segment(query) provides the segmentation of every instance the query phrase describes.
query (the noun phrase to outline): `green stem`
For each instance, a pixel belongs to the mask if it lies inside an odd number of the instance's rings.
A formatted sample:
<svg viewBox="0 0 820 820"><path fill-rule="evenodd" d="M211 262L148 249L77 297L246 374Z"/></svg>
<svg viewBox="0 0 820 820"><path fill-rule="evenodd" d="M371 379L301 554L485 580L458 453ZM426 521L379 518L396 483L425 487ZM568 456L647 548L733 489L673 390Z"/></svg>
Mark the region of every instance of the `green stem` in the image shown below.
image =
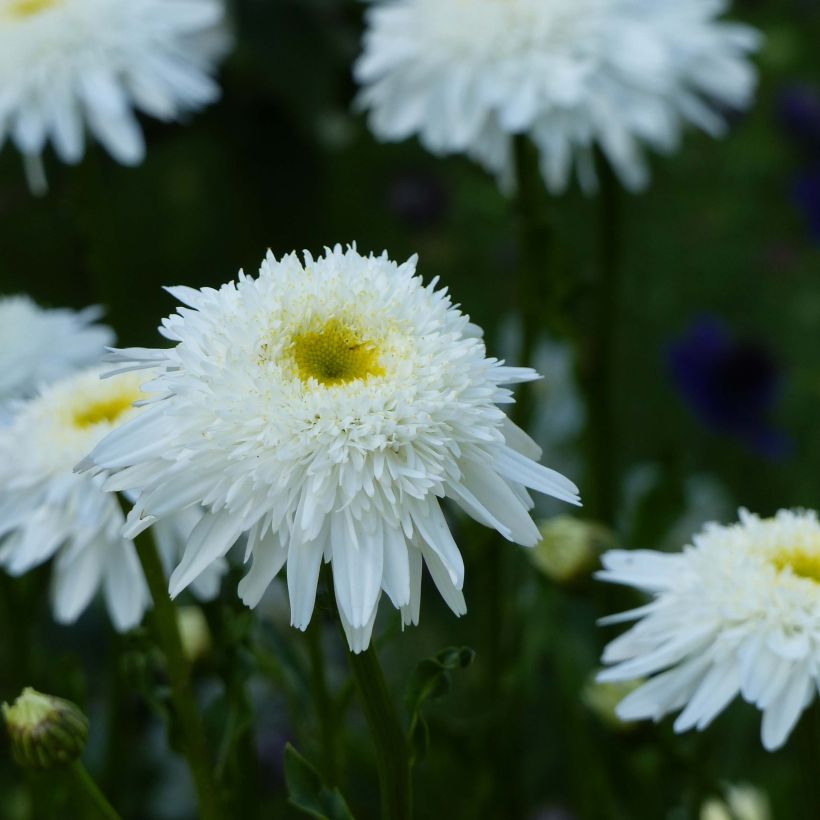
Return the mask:
<svg viewBox="0 0 820 820"><path fill-rule="evenodd" d="M348 660L367 723L376 748L376 759L381 795L381 820L411 820L412 812L411 763L406 735L391 697L375 650L371 644L365 651L357 654L348 651ZM347 641L337 608L330 574L326 572L327 598L336 619L344 640Z"/></svg>
<svg viewBox="0 0 820 820"><path fill-rule="evenodd" d="M311 667L311 686L320 729L323 761L323 773L326 783L331 786L337 785L338 777L336 759L336 709L327 687L324 656L321 643L322 627L320 619L317 617L306 633Z"/></svg>
<svg viewBox="0 0 820 820"><path fill-rule="evenodd" d="M598 168L600 182L599 203L599 237L596 273L591 292L592 307L589 337L583 381L587 398L588 425L587 438L587 473L585 503L589 516L611 526L614 522L616 495L617 444L614 417L614 369L620 296L621 223L619 186L612 170L606 160L599 155Z"/></svg>
<svg viewBox="0 0 820 820"><path fill-rule="evenodd" d="M121 820L120 816L107 799L90 775L80 760L76 760L69 768L75 782L94 805L100 817L107 818L107 820Z"/></svg>
<svg viewBox="0 0 820 820"><path fill-rule="evenodd" d="M154 605L152 616L166 660L174 713L180 729L184 751L195 787L202 820L222 820L222 813L209 756L207 740L197 709L191 681L190 666L184 654L178 624L176 608L168 593L167 583L156 546L151 536L144 534L137 539L137 551Z"/></svg>
<svg viewBox="0 0 820 820"><path fill-rule="evenodd" d="M525 136L517 136L513 144L516 192L513 207L515 218L519 259L517 269L516 296L517 308L522 320L522 341L519 361L524 366L530 365L539 334L554 317L560 298L560 286L551 258L552 230L546 213L545 198L536 149ZM515 413L517 424L526 427L532 413L532 395L530 386L524 385L519 392Z"/></svg>

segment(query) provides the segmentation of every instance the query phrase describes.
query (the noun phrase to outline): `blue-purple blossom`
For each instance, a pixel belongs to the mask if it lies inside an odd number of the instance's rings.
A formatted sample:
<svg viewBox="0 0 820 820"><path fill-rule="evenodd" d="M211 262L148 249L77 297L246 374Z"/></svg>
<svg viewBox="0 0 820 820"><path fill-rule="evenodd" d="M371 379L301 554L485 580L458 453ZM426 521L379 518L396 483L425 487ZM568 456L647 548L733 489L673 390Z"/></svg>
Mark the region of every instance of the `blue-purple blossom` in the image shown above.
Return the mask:
<svg viewBox="0 0 820 820"><path fill-rule="evenodd" d="M739 439L756 452L768 458L784 457L789 448L788 438L772 424L771 415L780 392L782 371L772 353L758 341L734 338L724 324L712 317L703 317L692 324L686 332L668 347L667 363L673 380L688 406L703 423L716 432Z"/></svg>

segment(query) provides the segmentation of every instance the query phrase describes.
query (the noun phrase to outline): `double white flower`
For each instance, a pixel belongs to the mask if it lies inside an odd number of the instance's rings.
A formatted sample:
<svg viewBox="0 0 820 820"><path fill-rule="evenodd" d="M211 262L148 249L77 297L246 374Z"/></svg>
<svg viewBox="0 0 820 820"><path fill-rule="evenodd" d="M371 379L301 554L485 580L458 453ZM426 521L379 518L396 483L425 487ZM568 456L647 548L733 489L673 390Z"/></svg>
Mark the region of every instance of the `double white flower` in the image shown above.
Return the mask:
<svg viewBox="0 0 820 820"><path fill-rule="evenodd" d="M213 76L216 63L225 50L225 38L215 30L225 14L221 0L0 0L0 146L8 136L27 157L38 157L49 140L63 161L75 164L83 155L86 129L121 163L132 165L142 161L145 149L142 133L134 113L135 108L162 120L172 120L214 101L220 93Z"/></svg>
<svg viewBox="0 0 820 820"><path fill-rule="evenodd" d="M218 290L176 287L169 292L186 305L162 323L161 333L176 345L169 349L128 349L118 354L126 369L146 367L157 373L143 387L153 395L144 410L101 440L84 466L95 474L110 473L105 486L111 490L142 490L126 524L127 537L192 506L202 504L209 510L191 534L183 559L171 577L171 595L176 595L226 553L243 532L248 534L246 558L254 561L239 590L244 602L253 607L285 563L293 625L304 630L311 618L322 560L332 564L335 595L352 650L367 648L382 591L400 611L404 623L418 622L423 562L448 605L457 615L466 611L463 595L464 566L440 503L447 496L476 520L499 531L507 539L531 547L541 537L530 517L528 487L577 504L577 488L562 476L536 463L541 451L501 410L513 400L506 385L538 378L532 369L509 367L487 356L480 332L433 282L425 287L415 272L415 257L402 265L337 246L320 258L267 255L257 279L243 275Z"/></svg>
<svg viewBox="0 0 820 820"><path fill-rule="evenodd" d="M623 700L617 711L622 720L655 719L682 708L675 724L676 731L705 728L738 694L763 711L762 742L769 751L781 747L820 686L820 524L815 513L780 510L774 518L762 519L741 509L739 523L728 526L709 524L681 553L669 554L645 550L608 552L603 558L602 579L635 587L652 595L651 602L637 609L606 619L611 623L632 620L639 622L607 647L602 660L612 667L599 675L602 681L621 681L650 675L655 676Z"/></svg>
<svg viewBox="0 0 820 820"><path fill-rule="evenodd" d="M436 154L466 153L500 176L510 178L512 135L525 134L539 147L543 177L554 193L566 188L574 168L583 188L595 188L594 148L599 147L626 187L637 191L648 183L649 173L643 154L644 146L667 154L677 147L683 126L690 124L718 137L726 128L720 108L743 109L750 103L757 78L748 57L759 46L759 33L748 27L719 20L729 4L720 0L378 0L369 10L362 54L354 70L362 88L359 103L369 111L370 125L377 138L390 142L417 135L426 148Z"/></svg>

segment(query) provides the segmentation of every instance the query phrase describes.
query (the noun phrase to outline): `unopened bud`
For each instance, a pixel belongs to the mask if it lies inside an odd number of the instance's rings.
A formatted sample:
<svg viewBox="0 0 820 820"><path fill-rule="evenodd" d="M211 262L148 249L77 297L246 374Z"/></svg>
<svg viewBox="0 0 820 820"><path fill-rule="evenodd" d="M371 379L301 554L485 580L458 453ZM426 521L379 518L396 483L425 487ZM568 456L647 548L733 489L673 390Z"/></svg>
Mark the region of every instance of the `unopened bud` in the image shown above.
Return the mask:
<svg viewBox="0 0 820 820"><path fill-rule="evenodd" d="M28 686L11 707L4 702L2 710L10 740L13 755L17 763L25 768L38 769L48 769L69 764L79 758L85 746L88 734L88 720L76 705L69 701L40 693Z"/></svg>
<svg viewBox="0 0 820 820"><path fill-rule="evenodd" d="M732 816L727 805L721 800L717 798L709 798L702 804L699 815L699 820L733 820Z"/></svg>
<svg viewBox="0 0 820 820"><path fill-rule="evenodd" d="M190 662L194 662L206 656L211 648L211 636L209 627L202 609L196 606L184 606L178 608L178 623L183 650L186 657Z"/></svg>
<svg viewBox="0 0 820 820"><path fill-rule="evenodd" d="M616 707L624 698L645 682L641 679L621 682L598 682L593 675L582 691L582 701L593 714L603 723L610 728L620 731L626 731L633 727L636 723L623 721L617 716Z"/></svg>
<svg viewBox="0 0 820 820"><path fill-rule="evenodd" d="M570 582L590 573L597 563L598 557L602 551L613 545L613 538L609 530L602 525L565 515L561 515L541 523L539 527L543 540L536 545L531 555L534 563L542 572L555 581L562 583Z"/></svg>

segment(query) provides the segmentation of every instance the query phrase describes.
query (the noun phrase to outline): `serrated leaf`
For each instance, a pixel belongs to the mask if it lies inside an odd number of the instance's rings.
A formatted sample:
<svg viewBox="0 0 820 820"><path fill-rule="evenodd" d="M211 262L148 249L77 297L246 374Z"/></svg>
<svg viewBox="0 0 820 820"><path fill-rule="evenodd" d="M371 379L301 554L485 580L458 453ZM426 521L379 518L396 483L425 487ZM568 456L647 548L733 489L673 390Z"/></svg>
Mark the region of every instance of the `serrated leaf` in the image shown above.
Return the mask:
<svg viewBox="0 0 820 820"><path fill-rule="evenodd" d="M289 801L295 808L318 820L354 820L353 815L339 790L325 786L319 773L289 742L284 752L284 769Z"/></svg>

